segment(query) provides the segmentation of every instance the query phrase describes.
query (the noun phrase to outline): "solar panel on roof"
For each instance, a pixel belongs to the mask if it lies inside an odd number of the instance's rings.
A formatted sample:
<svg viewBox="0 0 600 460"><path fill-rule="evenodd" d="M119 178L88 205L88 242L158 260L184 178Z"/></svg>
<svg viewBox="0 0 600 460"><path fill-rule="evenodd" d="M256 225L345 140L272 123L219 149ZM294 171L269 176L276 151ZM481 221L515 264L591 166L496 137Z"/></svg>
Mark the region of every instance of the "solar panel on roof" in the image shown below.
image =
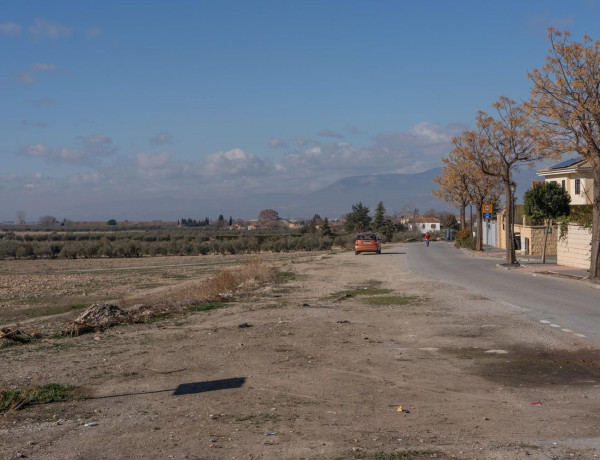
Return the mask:
<svg viewBox="0 0 600 460"><path fill-rule="evenodd" d="M583 160L580 156L576 158L570 159L562 162L551 167L550 169L556 169L565 168L573 165Z"/></svg>

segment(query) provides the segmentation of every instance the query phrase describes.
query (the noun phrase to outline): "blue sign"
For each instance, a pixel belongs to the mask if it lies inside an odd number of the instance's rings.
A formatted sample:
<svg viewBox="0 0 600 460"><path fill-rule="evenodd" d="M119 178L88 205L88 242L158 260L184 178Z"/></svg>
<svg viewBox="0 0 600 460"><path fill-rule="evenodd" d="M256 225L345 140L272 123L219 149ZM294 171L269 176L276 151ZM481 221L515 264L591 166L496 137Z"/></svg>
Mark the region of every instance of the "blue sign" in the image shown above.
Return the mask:
<svg viewBox="0 0 600 460"><path fill-rule="evenodd" d="M486 219L491 219L492 217L492 213L483 213L483 218Z"/></svg>

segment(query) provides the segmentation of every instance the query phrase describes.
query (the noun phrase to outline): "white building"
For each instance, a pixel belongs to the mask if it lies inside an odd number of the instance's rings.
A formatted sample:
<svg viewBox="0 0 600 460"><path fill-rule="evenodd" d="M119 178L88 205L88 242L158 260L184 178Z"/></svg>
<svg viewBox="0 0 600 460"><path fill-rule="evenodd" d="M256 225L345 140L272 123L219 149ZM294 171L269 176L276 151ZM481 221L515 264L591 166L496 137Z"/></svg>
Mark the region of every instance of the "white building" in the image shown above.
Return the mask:
<svg viewBox="0 0 600 460"><path fill-rule="evenodd" d="M537 171L537 175L544 177L545 182L554 182L562 186L562 188L568 192L571 198L571 205L584 205L593 203L593 174L591 164L586 160L580 157L567 160L551 167L542 169Z"/></svg>

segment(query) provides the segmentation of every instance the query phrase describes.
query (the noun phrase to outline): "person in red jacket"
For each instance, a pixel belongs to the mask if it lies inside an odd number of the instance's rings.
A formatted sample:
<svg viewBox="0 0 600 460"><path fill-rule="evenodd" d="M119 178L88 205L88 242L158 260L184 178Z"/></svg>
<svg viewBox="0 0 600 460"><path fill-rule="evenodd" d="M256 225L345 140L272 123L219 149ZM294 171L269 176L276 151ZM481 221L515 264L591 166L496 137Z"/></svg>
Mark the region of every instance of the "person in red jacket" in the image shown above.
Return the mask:
<svg viewBox="0 0 600 460"><path fill-rule="evenodd" d="M426 246L429 247L430 239L431 237L429 233L427 232L425 235Z"/></svg>

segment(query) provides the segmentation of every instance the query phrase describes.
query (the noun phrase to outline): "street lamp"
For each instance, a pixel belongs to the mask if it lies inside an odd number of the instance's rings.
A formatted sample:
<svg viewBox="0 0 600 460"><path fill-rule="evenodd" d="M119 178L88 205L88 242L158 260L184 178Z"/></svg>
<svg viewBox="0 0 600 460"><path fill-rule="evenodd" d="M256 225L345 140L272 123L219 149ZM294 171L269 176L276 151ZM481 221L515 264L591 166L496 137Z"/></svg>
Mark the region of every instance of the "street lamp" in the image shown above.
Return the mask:
<svg viewBox="0 0 600 460"><path fill-rule="evenodd" d="M511 252L510 256L511 260L511 264L517 264L516 258L515 251L515 233L514 229L515 223L515 203L516 189L517 185L515 182L511 182L510 186L511 194L511 201L512 199L511 206Z"/></svg>

